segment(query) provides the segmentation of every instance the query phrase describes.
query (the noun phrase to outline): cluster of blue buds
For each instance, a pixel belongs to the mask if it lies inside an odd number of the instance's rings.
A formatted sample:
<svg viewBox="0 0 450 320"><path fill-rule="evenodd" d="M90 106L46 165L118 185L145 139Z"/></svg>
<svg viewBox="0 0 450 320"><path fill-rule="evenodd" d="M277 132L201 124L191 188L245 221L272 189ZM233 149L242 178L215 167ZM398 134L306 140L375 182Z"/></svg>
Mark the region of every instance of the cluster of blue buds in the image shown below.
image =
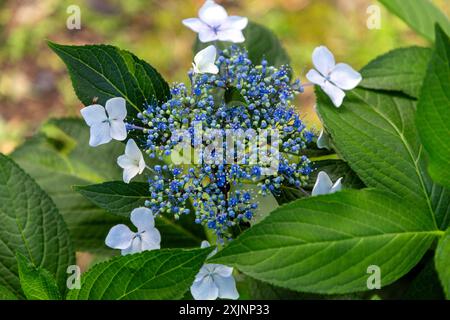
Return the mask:
<svg viewBox="0 0 450 320"><path fill-rule="evenodd" d="M300 188L305 185L311 172L310 161L301 152L314 137L313 133L307 130L292 104L295 95L302 92L303 88L298 81L291 82L291 71L288 66L272 67L263 59L260 65L253 65L249 59L246 50L234 45L219 52L215 63L219 70L217 74L199 74L189 71L190 86L175 83L171 89L172 98L165 103L147 105L134 124L129 126L129 130L135 130L139 126L144 129L145 145L141 145L150 158L154 159L148 179L151 198L144 203L155 214L171 214L178 218L184 214L194 214L196 223L205 225L214 231L219 239L229 239L231 235L230 228L244 222L250 222L258 209L258 197L269 194L280 195L283 186ZM216 143L212 149L207 146L215 143L214 136L218 133L225 137L229 131L252 132L244 135L244 144L237 142L237 147L245 148L245 144L260 134L272 135L277 131L277 140L267 140L268 154L277 157L277 168L269 174L264 174L264 168L260 163L253 161L256 153L251 150L238 160L233 150L231 159L218 154L230 147L225 138ZM191 154L173 154L181 146ZM200 125L204 133L199 138L197 130ZM185 132L184 137L180 136L175 132ZM215 130L213 136L208 129ZM201 151L192 157L196 150Z"/></svg>

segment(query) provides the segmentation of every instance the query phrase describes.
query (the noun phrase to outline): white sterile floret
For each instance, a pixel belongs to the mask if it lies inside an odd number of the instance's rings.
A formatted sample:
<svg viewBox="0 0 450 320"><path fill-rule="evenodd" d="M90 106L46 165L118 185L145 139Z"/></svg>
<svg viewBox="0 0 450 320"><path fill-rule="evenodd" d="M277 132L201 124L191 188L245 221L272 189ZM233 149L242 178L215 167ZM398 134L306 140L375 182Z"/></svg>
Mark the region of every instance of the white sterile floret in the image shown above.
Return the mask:
<svg viewBox="0 0 450 320"><path fill-rule="evenodd" d="M319 172L319 173L311 194L313 196L329 194L334 193L341 190L342 186L341 181L342 181L342 177L337 180L334 184L326 172L323 171Z"/></svg>
<svg viewBox="0 0 450 320"><path fill-rule="evenodd" d="M306 76L308 80L315 84L320 86L325 93L329 96L335 106L340 108L346 93L342 90L352 90L359 84L362 79L361 75L350 66L344 63L340 63L336 64L334 56L325 46L320 46L315 49L313 53L312 58L315 68L309 71Z"/></svg>
<svg viewBox="0 0 450 320"><path fill-rule="evenodd" d="M81 114L87 124L90 128L90 139L89 144L94 147L99 145L108 143L113 139L121 141L125 140L127 136L126 126L124 121L127 115L126 104L125 99L118 97L107 100L105 108L98 104L90 105L80 110Z"/></svg>
<svg viewBox="0 0 450 320"><path fill-rule="evenodd" d="M160 249L161 236L159 232L155 227L154 217L151 210L144 207L134 209L131 213L130 220L137 229L137 232L133 232L126 225L122 224L117 225L111 228L106 238L105 243L108 246L115 249L120 249L122 255L130 254L150 250Z"/></svg>
<svg viewBox="0 0 450 320"><path fill-rule="evenodd" d="M118 157L117 159L117 163L120 167L124 169L123 172L123 180L125 183L129 183L131 179L137 175L142 173L146 166L142 153L136 143L133 139L128 139L125 149L125 154Z"/></svg>
<svg viewBox="0 0 450 320"><path fill-rule="evenodd" d="M217 74L219 71L218 67L215 64L216 56L217 52L215 46L212 45L198 52L195 56L193 65L194 73L199 74L209 73L212 74Z"/></svg>

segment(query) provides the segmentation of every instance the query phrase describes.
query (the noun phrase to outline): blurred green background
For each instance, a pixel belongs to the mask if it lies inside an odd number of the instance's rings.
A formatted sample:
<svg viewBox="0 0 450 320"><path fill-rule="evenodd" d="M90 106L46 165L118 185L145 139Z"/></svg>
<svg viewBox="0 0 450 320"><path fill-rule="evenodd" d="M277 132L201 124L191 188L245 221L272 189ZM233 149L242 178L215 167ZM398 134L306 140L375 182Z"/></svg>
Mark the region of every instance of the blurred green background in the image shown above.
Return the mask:
<svg viewBox="0 0 450 320"><path fill-rule="evenodd" d="M67 44L109 43L131 51L149 62L162 73L168 82L184 81L192 58L191 47L196 35L181 24L181 19L197 16L197 11L204 0L26 0L0 0L0 152L7 153L29 136L50 116L78 116L81 105L73 92L69 77L62 62L47 47L45 39ZM365 24L368 18L367 7L378 2L369 0L218 0L230 13L245 16L270 28L279 36L291 57L295 75L302 78L311 65L311 53L315 46L324 44L334 52L337 60L347 62L356 68L361 67L376 56L396 47L427 44L401 21L381 7L381 30L369 30ZM311 126L320 126L313 110L314 100L311 88L299 97L297 103L299 110ZM81 30L70 30L66 29L67 9L71 5L78 5L81 10ZM450 1L444 0L432 1L448 15Z"/></svg>

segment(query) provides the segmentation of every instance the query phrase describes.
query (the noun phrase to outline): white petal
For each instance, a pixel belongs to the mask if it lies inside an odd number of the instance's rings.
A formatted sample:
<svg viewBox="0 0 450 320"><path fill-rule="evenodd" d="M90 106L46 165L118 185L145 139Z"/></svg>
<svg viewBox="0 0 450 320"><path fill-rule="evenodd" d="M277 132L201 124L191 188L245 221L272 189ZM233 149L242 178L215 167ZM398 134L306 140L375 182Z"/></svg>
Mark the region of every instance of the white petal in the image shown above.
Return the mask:
<svg viewBox="0 0 450 320"><path fill-rule="evenodd" d="M207 24L212 27L221 25L223 23L227 20L228 16L228 15L225 9L221 6L210 0L207 0L204 5L200 8L199 13L198 13L201 20Z"/></svg>
<svg viewBox="0 0 450 320"><path fill-rule="evenodd" d="M107 113L108 111L108 116L110 120L123 120L127 117L126 103L125 99L121 97L115 97L117 98L112 98L107 101L105 106Z"/></svg>
<svg viewBox="0 0 450 320"><path fill-rule="evenodd" d="M130 219L135 226L137 227L139 232L145 231L149 231L154 228L154 217L151 210L147 208L143 207L142 207L134 209L131 213L130 218Z"/></svg>
<svg viewBox="0 0 450 320"><path fill-rule="evenodd" d="M210 243L207 241L205 240L201 242L201 248L205 248L210 247Z"/></svg>
<svg viewBox="0 0 450 320"><path fill-rule="evenodd" d="M125 140L127 136L127 132L125 123L121 120L110 120L110 134L112 138L116 140L121 141Z"/></svg>
<svg viewBox="0 0 450 320"><path fill-rule="evenodd" d="M322 195L330 193L331 187L332 189L333 184L326 172L323 171L319 172L319 173L311 194L313 196Z"/></svg>
<svg viewBox="0 0 450 320"><path fill-rule="evenodd" d="M140 235L142 240L142 250L151 250L160 249L161 236L159 231L155 228L150 229L146 231Z"/></svg>
<svg viewBox="0 0 450 320"><path fill-rule="evenodd" d="M335 66L335 60L333 55L328 48L324 46L321 46L314 49L312 56L313 63L315 67L322 75L326 76L330 75L329 74Z"/></svg>
<svg viewBox="0 0 450 320"><path fill-rule="evenodd" d="M200 270L197 274L195 278L194 282L198 282L202 280L203 280L203 278L209 275L210 271L207 266L208 265L203 265Z"/></svg>
<svg viewBox="0 0 450 320"><path fill-rule="evenodd" d="M316 143L318 148L321 149L326 149L330 150L330 140L328 134L322 129Z"/></svg>
<svg viewBox="0 0 450 320"><path fill-rule="evenodd" d="M342 180L343 178L342 177L338 179L332 187L330 191L330 193L334 193L340 191L341 191L342 187Z"/></svg>
<svg viewBox="0 0 450 320"><path fill-rule="evenodd" d="M191 18L187 19L184 19L182 22L185 26L198 33L199 32L202 30L209 29L208 25L207 25L199 19L197 18Z"/></svg>
<svg viewBox="0 0 450 320"><path fill-rule="evenodd" d="M200 68L197 69L197 73L204 74L204 73L213 74L218 74L219 72L219 71L218 67L214 64L207 64L209 65L204 65Z"/></svg>
<svg viewBox="0 0 450 320"><path fill-rule="evenodd" d="M318 85L322 86L326 81L326 80L320 73L313 69L312 69L306 74L306 78L311 82L317 85Z"/></svg>
<svg viewBox="0 0 450 320"><path fill-rule="evenodd" d="M332 70L330 76L330 80L336 85L340 88L344 90L352 90L361 82L362 78L361 74L356 71L350 66L348 64L340 63Z"/></svg>
<svg viewBox="0 0 450 320"><path fill-rule="evenodd" d="M111 228L106 238L105 243L107 246L116 249L125 249L129 247L130 247L133 238L135 234L125 225L121 224L120 224Z"/></svg>
<svg viewBox="0 0 450 320"><path fill-rule="evenodd" d="M206 48L198 52L194 58L195 65L195 69L197 73L208 73L217 74L219 70L215 63L217 51L215 47L216 46L211 45Z"/></svg>
<svg viewBox="0 0 450 320"><path fill-rule="evenodd" d="M142 242L140 238L139 237L135 237L132 241L131 245L129 247L122 250L121 253L123 255L138 253L142 251Z"/></svg>
<svg viewBox="0 0 450 320"><path fill-rule="evenodd" d="M122 168L128 168L136 166L136 165L133 159L130 158L126 155L122 155L117 158L117 164Z"/></svg>
<svg viewBox="0 0 450 320"><path fill-rule="evenodd" d="M226 277L218 276L214 275L214 281L219 290L219 298L226 299L231 299L235 300L239 298L239 294L236 288L236 284L235 280L233 276Z"/></svg>
<svg viewBox="0 0 450 320"><path fill-rule="evenodd" d="M233 29L242 30L246 28L248 24L248 18L244 17L236 16L230 16L224 25L224 27L228 29L228 28Z"/></svg>
<svg viewBox="0 0 450 320"><path fill-rule="evenodd" d="M139 162L139 174L140 174L145 170L146 166L146 164L143 158L141 158Z"/></svg>
<svg viewBox="0 0 450 320"><path fill-rule="evenodd" d="M241 30L235 29L228 29L226 30L219 30L217 36L218 36L218 40L223 41L227 41L235 43L241 43L245 41L245 38Z"/></svg>
<svg viewBox="0 0 450 320"><path fill-rule="evenodd" d="M333 103L336 107L340 107L342 104L343 100L345 96L345 92L339 88L328 81L326 81L321 87L324 92L329 96Z"/></svg>
<svg viewBox="0 0 450 320"><path fill-rule="evenodd" d="M130 166L123 169L123 181L128 184L133 178L139 174L139 167L137 166Z"/></svg>
<svg viewBox="0 0 450 320"><path fill-rule="evenodd" d="M233 269L232 267L224 266L226 265L214 264L210 264L213 268L214 269L214 273L223 277L229 277L232 275Z"/></svg>
<svg viewBox="0 0 450 320"><path fill-rule="evenodd" d="M108 122L105 122L101 123L93 124L90 128L90 140L89 142L90 146L96 147L96 146L110 142L112 139L110 133L110 125Z"/></svg>
<svg viewBox="0 0 450 320"><path fill-rule="evenodd" d="M94 104L96 105L91 105L84 108L80 110L81 114L85 121L88 126L91 126L95 124L101 123L106 120L108 119L106 113L105 109L102 105Z"/></svg>
<svg viewBox="0 0 450 320"><path fill-rule="evenodd" d="M190 289L191 293L195 300L214 300L218 298L219 290L215 283L214 282L212 277L210 276L206 276L200 281L195 281L192 285Z"/></svg>
<svg viewBox="0 0 450 320"><path fill-rule="evenodd" d="M127 142L125 149L125 154L130 158L137 161L135 162L138 163L143 157L141 150L139 148L136 143L133 139L129 139Z"/></svg>
<svg viewBox="0 0 450 320"><path fill-rule="evenodd" d="M209 27L205 29L204 29L199 32L199 40L204 43L218 40L219 39L217 34L210 28Z"/></svg>

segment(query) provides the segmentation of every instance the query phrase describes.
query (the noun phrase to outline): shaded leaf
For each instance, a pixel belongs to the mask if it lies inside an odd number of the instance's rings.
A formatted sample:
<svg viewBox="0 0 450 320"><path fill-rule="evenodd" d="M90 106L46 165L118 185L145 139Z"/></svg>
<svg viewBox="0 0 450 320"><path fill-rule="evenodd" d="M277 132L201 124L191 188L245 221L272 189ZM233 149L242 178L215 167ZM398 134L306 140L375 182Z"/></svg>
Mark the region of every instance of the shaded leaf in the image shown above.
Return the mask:
<svg viewBox="0 0 450 320"><path fill-rule="evenodd" d="M175 249L167 249L150 251L118 257L96 265L83 275L81 281L81 289L70 291L66 299L71 300L131 300L146 299L150 300L181 299L193 282L195 277L212 248L191 250Z"/></svg>

